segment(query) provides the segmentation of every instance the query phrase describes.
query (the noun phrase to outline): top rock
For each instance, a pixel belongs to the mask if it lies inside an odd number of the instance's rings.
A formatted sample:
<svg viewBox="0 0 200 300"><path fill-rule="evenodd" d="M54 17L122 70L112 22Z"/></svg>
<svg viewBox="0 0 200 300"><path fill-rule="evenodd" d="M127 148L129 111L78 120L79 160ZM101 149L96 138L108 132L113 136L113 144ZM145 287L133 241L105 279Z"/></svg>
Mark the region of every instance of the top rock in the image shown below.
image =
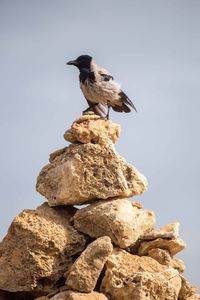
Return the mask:
<svg viewBox="0 0 200 300"><path fill-rule="evenodd" d="M110 120L103 119L99 116L94 114L95 113L90 112L82 116L78 119L74 121L70 129L67 130L64 135L64 139L72 143L80 142L81 143L98 143L100 144L102 140L108 139L115 143L119 137L120 133L120 125L116 124L115 124Z"/></svg>

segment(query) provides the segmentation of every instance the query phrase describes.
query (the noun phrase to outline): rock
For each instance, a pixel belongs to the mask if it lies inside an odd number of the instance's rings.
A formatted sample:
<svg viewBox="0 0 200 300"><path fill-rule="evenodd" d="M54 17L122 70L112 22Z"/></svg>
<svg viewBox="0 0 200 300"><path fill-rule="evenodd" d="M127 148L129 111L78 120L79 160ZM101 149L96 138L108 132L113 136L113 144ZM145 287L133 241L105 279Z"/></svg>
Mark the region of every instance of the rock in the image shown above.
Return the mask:
<svg viewBox="0 0 200 300"><path fill-rule="evenodd" d="M141 209L145 207L141 204L142 203L135 201L133 201L131 202L132 206L136 206L136 207Z"/></svg>
<svg viewBox="0 0 200 300"><path fill-rule="evenodd" d="M183 273L185 270L185 266L184 262L180 259L174 257L171 261L170 264L171 267L177 270L178 270L179 273Z"/></svg>
<svg viewBox="0 0 200 300"><path fill-rule="evenodd" d="M179 237L179 228L180 224L177 222L178 223L174 223L168 224L162 227L158 230L154 229L151 231L146 233L142 238L144 240L153 240L158 238L171 239L175 239Z"/></svg>
<svg viewBox="0 0 200 300"><path fill-rule="evenodd" d="M104 294L96 292L86 293L82 293L71 291L65 291L58 294L51 298L49 299L54 300L108 300L108 299Z"/></svg>
<svg viewBox="0 0 200 300"><path fill-rule="evenodd" d="M181 290L180 290L178 298L180 300L185 300L191 297L197 296L196 294L197 290L196 286L190 284L187 280L187 279L182 276L181 275L182 283Z"/></svg>
<svg viewBox="0 0 200 300"><path fill-rule="evenodd" d="M161 264L168 266L170 266L175 269L179 271L179 273L183 273L185 269L185 266L182 260L177 258L172 258L170 254L167 250L162 250L164 249L155 248L157 249L152 249L148 251L148 256L154 259L160 263Z"/></svg>
<svg viewBox="0 0 200 300"><path fill-rule="evenodd" d="M76 290L77 291L84 292L88 293L93 291L95 287L100 274L106 261L108 257L111 253L113 249L110 238L106 236L99 238L87 246L87 247L78 258L72 266L70 270L66 281L66 285L68 289Z"/></svg>
<svg viewBox="0 0 200 300"><path fill-rule="evenodd" d="M105 138L110 139L114 144L119 137L120 133L120 125L116 124L115 124L110 120L102 119L100 116L96 115L91 115L87 114L82 116L78 119L74 121L71 127L71 129L67 130L64 135L64 139L72 143L78 143L76 142L85 143L101 143Z"/></svg>
<svg viewBox="0 0 200 300"><path fill-rule="evenodd" d="M113 199L115 200L99 201L88 206L82 209L78 210L74 216L74 226L77 230L95 238L100 237L105 235L109 236L114 244L118 245L122 248L125 248L135 243L140 236L144 234L144 231L151 230L154 224L155 220L154 214L151 211L138 208L136 206L132 206L131 202L126 199Z"/></svg>
<svg viewBox="0 0 200 300"><path fill-rule="evenodd" d="M111 142L107 142L103 145L89 143L87 144L73 144L50 155L50 163L42 169L37 179L36 190L47 198L50 206L65 205L75 205L93 201L96 199L105 199L118 196L121 197L131 197L143 193L147 187L147 183L145 177L137 171L134 167L130 165L121 157L117 154Z"/></svg>
<svg viewBox="0 0 200 300"><path fill-rule="evenodd" d="M148 252L152 249L158 248L161 249L167 250L172 256L183 250L186 246L186 244L180 239L179 238L175 239L167 239L157 238L157 239L150 241L145 241L141 243L138 251L138 255L142 256L143 255L148 255Z"/></svg>
<svg viewBox="0 0 200 300"><path fill-rule="evenodd" d="M69 219L73 216L75 209L66 207L50 208L47 203L34 210L25 210L16 217L12 223L6 236L0 244L0 288L11 292L24 291L35 291L45 293L51 292L54 288L54 286L64 273L68 265L72 260L72 256L84 250L85 240L84 236L78 233L73 227L69 225Z"/></svg>
<svg viewBox="0 0 200 300"><path fill-rule="evenodd" d="M181 279L177 270L160 265L158 262L151 258L146 256L142 257L137 256L120 249L114 249L113 253L109 257L106 263L106 271L101 286L101 290L109 299L122 300L130 300L134 299L141 300L167 300L177 300L179 292L181 288Z"/></svg>
<svg viewBox="0 0 200 300"><path fill-rule="evenodd" d="M186 299L187 300L200 300L200 295L198 294L199 295L194 295Z"/></svg>
<svg viewBox="0 0 200 300"><path fill-rule="evenodd" d="M160 263L160 264L165 265L170 265L171 261L172 260L170 255L168 251L162 249L156 248L157 249L152 249L148 251L148 256L154 259Z"/></svg>

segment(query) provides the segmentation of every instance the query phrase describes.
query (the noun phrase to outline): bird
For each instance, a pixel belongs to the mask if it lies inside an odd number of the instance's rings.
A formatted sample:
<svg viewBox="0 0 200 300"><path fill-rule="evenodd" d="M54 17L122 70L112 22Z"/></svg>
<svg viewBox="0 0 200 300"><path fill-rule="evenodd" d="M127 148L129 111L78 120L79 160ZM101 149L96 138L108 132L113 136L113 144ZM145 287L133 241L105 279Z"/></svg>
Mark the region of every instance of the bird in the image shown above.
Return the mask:
<svg viewBox="0 0 200 300"><path fill-rule="evenodd" d="M79 57L66 63L68 65L72 65L78 68L80 73L79 74L80 89L82 90L84 96L88 103L89 107L82 112L92 111L101 116L105 114L106 106L107 108L106 119L109 119L110 108L117 112L122 112L129 113L133 108L137 113L136 107L126 94L122 90L120 84L115 81L113 76L105 69L97 65L93 58L89 55L80 55Z"/></svg>

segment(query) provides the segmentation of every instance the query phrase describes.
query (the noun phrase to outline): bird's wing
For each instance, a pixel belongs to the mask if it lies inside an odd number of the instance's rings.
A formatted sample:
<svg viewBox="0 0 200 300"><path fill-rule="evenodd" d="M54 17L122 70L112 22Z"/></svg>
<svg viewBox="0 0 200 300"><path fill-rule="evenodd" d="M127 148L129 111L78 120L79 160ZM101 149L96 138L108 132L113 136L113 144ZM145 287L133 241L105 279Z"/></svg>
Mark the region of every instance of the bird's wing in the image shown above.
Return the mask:
<svg viewBox="0 0 200 300"><path fill-rule="evenodd" d="M98 68L98 72L97 70L98 73L104 81L114 80L114 78L107 70L102 68Z"/></svg>

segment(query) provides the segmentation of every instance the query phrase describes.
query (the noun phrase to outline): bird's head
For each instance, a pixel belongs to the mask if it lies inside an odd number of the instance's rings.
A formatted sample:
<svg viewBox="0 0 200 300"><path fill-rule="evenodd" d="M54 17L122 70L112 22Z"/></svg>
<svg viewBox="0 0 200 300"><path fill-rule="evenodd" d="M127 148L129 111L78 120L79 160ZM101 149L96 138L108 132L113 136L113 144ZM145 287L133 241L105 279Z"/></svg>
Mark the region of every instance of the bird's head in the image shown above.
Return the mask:
<svg viewBox="0 0 200 300"><path fill-rule="evenodd" d="M72 65L76 66L79 70L84 69L90 69L90 65L92 60L92 57L88 55L83 55L79 56L77 59L67 62L66 64L68 65Z"/></svg>

